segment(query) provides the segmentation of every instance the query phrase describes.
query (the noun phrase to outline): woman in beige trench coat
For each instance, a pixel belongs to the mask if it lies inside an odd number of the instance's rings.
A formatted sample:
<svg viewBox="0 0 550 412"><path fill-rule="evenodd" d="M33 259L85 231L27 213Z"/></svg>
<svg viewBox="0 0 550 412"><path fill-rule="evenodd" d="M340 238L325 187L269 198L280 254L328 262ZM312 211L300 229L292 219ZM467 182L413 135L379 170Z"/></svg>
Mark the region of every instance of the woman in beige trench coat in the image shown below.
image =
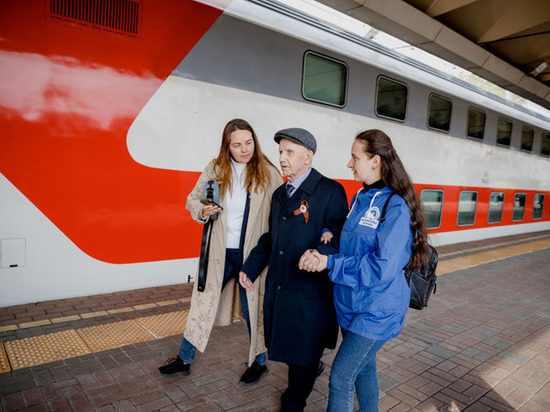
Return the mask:
<svg viewBox="0 0 550 412"><path fill-rule="evenodd" d="M283 183L280 173L261 151L257 137L249 123L240 119L233 119L225 126L219 156L207 165L188 197L186 207L190 212L193 219L200 223L206 223L213 214L218 213L218 218L213 221L206 285L203 292L199 292L195 282L187 322L178 356L169 360L158 370L164 374L182 373L188 375L197 349L204 352L213 326L230 324L234 315L239 315L237 301L241 300L241 310L249 331L250 346L247 369L241 378L241 382L254 383L267 371L264 340L262 308L266 269L257 280L253 290L245 291L235 279L242 265L262 234L267 232L272 192ZM205 184L211 180L217 180L220 185L221 208L213 204L201 204ZM244 219L248 211L248 219Z"/></svg>

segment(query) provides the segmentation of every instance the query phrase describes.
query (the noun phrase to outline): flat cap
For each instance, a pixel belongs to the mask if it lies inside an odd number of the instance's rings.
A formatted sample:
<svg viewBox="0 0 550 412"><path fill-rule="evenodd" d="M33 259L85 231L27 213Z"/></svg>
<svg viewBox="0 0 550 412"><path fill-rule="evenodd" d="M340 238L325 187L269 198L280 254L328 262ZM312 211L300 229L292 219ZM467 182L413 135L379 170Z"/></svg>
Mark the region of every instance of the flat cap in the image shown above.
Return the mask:
<svg viewBox="0 0 550 412"><path fill-rule="evenodd" d="M316 152L317 144L315 137L308 131L304 129L300 128L289 128L283 129L275 133L274 139L278 145L282 138L287 139L292 141L303 146L307 149L312 150L314 154Z"/></svg>

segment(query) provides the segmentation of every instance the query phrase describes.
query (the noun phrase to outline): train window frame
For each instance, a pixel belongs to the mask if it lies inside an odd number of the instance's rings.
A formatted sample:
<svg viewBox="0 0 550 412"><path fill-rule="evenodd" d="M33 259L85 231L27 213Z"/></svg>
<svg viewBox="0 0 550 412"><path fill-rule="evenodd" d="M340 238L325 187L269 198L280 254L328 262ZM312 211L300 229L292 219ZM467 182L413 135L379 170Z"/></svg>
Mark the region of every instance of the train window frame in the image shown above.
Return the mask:
<svg viewBox="0 0 550 412"><path fill-rule="evenodd" d="M425 218L426 224L426 229L429 230L435 230L441 227L442 222L443 208L445 196L445 194L444 190L440 189L422 189L419 197L423 207L425 216L426 216L425 207L424 209L424 204L422 201L422 197L423 193L428 192L436 192L441 193L441 199L439 213L439 217L438 226L428 227L428 220L429 219Z"/></svg>
<svg viewBox="0 0 550 412"><path fill-rule="evenodd" d="M538 220L542 219L543 213L544 204L545 198L545 194L543 193L537 193L534 195L533 204L533 209L532 216L532 220ZM540 215L535 216L535 205L537 201L537 197L542 197L542 199L540 207Z"/></svg>
<svg viewBox="0 0 550 412"><path fill-rule="evenodd" d="M514 195L513 205L512 216L512 221L515 222L519 222L523 221L525 217L525 213L526 199L527 197L525 192L515 192ZM523 205L521 215L521 219L513 218L516 214L517 209L516 208L516 201L517 197L522 195L523 197Z"/></svg>
<svg viewBox="0 0 550 412"><path fill-rule="evenodd" d="M509 148L511 145L512 136L513 130L513 122L505 117L499 116L497 120L497 126L496 141L498 146ZM509 135L507 136L508 142L507 144L499 141L499 136L501 131L500 126L501 126L501 122L505 122L506 123L510 126L509 131Z"/></svg>
<svg viewBox="0 0 550 412"><path fill-rule="evenodd" d="M520 147L521 151L522 151L526 153L532 153L534 141L534 130L533 128L529 126L523 125L522 128L522 132L521 136ZM524 139L525 133L526 131L530 131L531 139L530 146L529 150L524 147Z"/></svg>
<svg viewBox="0 0 550 412"><path fill-rule="evenodd" d="M378 117L395 121L403 123L406 122L407 118L408 100L409 96L408 89L408 85L405 83L383 75L379 75L376 80L375 102L374 109L375 115ZM378 111L379 93L379 87L381 79L388 82L394 83L394 84L403 86L406 92L405 99L404 115L402 119L379 113Z"/></svg>
<svg viewBox="0 0 550 412"><path fill-rule="evenodd" d="M451 125L452 117L453 104L451 99L440 95L435 93L431 93L428 97L428 104L426 124L429 129L435 130L440 132L449 133ZM432 98L435 98L448 102L450 106L448 114L448 129L441 128L431 125L430 121L432 117Z"/></svg>
<svg viewBox="0 0 550 412"><path fill-rule="evenodd" d="M302 64L302 82L301 93L304 100L326 105L333 107L342 108L346 106L347 102L348 93L349 71L349 67L346 62L334 58L311 50L307 50L304 54ZM344 89L343 92L343 100L342 104L337 104L330 101L320 99L308 96L306 92L307 82L307 75L306 71L307 61L308 56L314 56L321 59L325 60L329 62L337 63L345 68L345 80L343 84Z"/></svg>
<svg viewBox="0 0 550 412"><path fill-rule="evenodd" d="M457 227L473 226L475 223L477 211L478 199L478 195L479 195L477 191L469 190L462 190L459 194L459 198L457 208L457 216L456 223ZM473 213L473 218L471 223L465 223L461 224L459 223L460 213L460 208L462 195L466 193L476 194L475 195L475 201Z"/></svg>
<svg viewBox="0 0 550 412"><path fill-rule="evenodd" d="M544 132L542 132L541 135L541 139L540 154L541 156L550 157L550 133ZM544 147L545 149L544 143L545 145L545 140L547 141L548 149L547 148L548 151L547 152L543 152Z"/></svg>
<svg viewBox="0 0 550 412"><path fill-rule="evenodd" d="M469 106L468 110L466 126L466 133L467 137L476 141L483 141L485 136L485 130L487 117L486 112L482 110L472 106ZM477 112L483 115L483 125L481 133L481 138L474 135L470 134L470 113L474 111Z"/></svg>
<svg viewBox="0 0 550 412"><path fill-rule="evenodd" d="M504 209L505 197L506 199L505 193L501 191L495 191L490 193L489 200L488 210L487 219L487 223L491 225L494 224L498 224L502 222L503 213ZM501 204L499 220L497 221L490 221L491 213L491 198L494 194L498 194L502 195L502 200Z"/></svg>

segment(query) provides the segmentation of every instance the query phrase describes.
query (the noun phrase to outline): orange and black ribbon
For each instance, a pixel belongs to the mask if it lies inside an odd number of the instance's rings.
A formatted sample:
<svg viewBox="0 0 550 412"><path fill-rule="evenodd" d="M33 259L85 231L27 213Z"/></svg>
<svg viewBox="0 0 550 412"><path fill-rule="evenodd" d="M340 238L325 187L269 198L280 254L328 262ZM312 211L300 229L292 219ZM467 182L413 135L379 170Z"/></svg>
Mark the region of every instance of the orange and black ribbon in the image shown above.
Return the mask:
<svg viewBox="0 0 550 412"><path fill-rule="evenodd" d="M297 209L292 213L296 216L300 214L303 214L305 219L306 225L309 219L308 204L305 200L301 202L301 204L300 208Z"/></svg>

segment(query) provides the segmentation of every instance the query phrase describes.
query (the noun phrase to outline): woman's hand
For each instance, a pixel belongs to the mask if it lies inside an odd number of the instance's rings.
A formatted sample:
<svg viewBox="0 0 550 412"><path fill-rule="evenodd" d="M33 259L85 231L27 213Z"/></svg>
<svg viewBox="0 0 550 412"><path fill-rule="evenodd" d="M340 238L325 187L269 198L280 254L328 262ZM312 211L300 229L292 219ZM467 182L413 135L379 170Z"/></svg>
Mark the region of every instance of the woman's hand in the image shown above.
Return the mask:
<svg viewBox="0 0 550 412"><path fill-rule="evenodd" d="M254 285L247 275L243 272L241 271L239 274L239 282L244 289L248 291L250 291L254 289Z"/></svg>
<svg viewBox="0 0 550 412"><path fill-rule="evenodd" d="M219 206L212 204L208 204L203 206L202 211L200 216L203 220L204 219L214 214L221 212L222 210Z"/></svg>
<svg viewBox="0 0 550 412"><path fill-rule="evenodd" d="M328 257L325 255L323 255L316 250L310 249L305 252L300 259L299 264L299 269L309 271L307 272L321 271L326 269Z"/></svg>
<svg viewBox="0 0 550 412"><path fill-rule="evenodd" d="M326 244L330 242L333 237L333 233L327 230L322 236L320 240L323 244Z"/></svg>

